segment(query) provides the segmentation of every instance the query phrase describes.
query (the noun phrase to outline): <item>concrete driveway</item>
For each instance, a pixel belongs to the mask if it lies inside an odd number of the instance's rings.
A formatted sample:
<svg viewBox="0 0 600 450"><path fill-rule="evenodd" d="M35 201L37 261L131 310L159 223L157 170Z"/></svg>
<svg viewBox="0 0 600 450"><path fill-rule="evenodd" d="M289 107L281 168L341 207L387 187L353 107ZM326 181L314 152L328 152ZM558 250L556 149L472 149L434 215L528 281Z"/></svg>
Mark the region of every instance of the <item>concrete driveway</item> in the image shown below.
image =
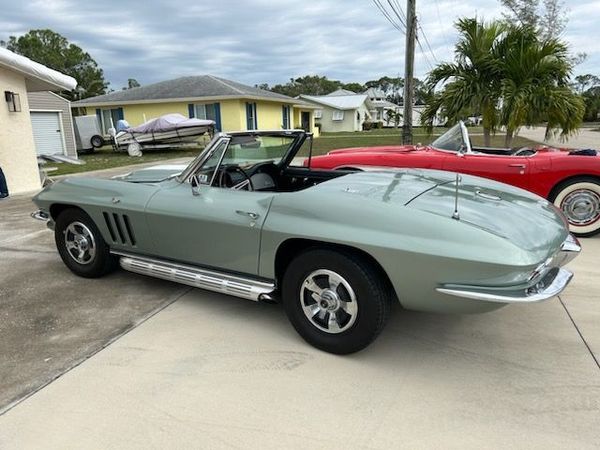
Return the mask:
<svg viewBox="0 0 600 450"><path fill-rule="evenodd" d="M53 247L52 234L26 215L32 209L27 199L13 199L0 203L0 358L1 400L5 412L0 418L0 448L234 448L596 448L600 447L600 367L592 352L600 356L600 252L600 238L583 240L584 252L572 265L577 277L562 298L535 305L511 306L487 315L461 316L428 315L397 310L383 334L371 347L361 353L341 358L312 349L297 336L280 306L260 304L192 289L123 272L96 281L77 278L65 269ZM44 388L20 402L9 404L46 384Z"/></svg>
<svg viewBox="0 0 600 450"><path fill-rule="evenodd" d="M519 132L519 136L550 145L562 148L583 148L600 149L600 132L587 128L581 128L578 133L567 140L563 141L558 137L553 137L548 140L545 140L545 127L535 127L527 128L523 127Z"/></svg>

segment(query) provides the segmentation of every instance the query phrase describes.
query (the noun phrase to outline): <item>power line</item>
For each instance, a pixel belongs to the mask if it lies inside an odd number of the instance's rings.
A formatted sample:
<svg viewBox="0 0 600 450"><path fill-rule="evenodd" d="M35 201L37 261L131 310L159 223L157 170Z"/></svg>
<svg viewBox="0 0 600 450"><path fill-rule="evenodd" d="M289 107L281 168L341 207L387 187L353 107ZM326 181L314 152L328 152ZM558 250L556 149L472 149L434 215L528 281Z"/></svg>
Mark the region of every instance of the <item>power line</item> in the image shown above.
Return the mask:
<svg viewBox="0 0 600 450"><path fill-rule="evenodd" d="M402 33L406 32L403 28L404 25L400 24L397 23L386 9L381 3L380 0L373 0L373 2L380 11L393 27Z"/></svg>
<svg viewBox="0 0 600 450"><path fill-rule="evenodd" d="M421 34L425 41L426 45L429 50L434 61L435 62L437 63L438 61L426 35L423 28L420 23L419 20L417 23L418 27L421 31Z"/></svg>

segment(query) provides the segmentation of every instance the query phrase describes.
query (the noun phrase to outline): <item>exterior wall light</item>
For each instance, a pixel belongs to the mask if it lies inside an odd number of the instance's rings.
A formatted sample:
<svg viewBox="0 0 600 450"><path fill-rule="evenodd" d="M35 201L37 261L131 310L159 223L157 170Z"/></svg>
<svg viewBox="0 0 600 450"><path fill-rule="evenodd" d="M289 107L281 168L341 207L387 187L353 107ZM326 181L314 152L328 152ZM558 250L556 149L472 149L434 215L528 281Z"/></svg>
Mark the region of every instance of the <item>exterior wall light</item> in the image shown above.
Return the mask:
<svg viewBox="0 0 600 450"><path fill-rule="evenodd" d="M4 91L5 100L7 103L9 112L21 112L20 94L9 91Z"/></svg>

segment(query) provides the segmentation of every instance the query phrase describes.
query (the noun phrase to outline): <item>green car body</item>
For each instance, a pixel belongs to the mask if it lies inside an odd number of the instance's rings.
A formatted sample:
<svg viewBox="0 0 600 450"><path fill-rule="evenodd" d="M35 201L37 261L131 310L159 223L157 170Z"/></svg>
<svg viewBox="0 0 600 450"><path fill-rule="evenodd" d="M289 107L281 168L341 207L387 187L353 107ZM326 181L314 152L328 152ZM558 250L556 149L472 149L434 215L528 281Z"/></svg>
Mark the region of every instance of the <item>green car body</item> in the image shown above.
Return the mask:
<svg viewBox="0 0 600 450"><path fill-rule="evenodd" d="M123 268L173 280L147 267L138 271L122 262L135 260L185 267L194 267L230 281L243 280L260 289L253 294L243 292L239 296L256 299L276 296L287 264L306 248L322 247L342 251L370 261L383 275L394 296L405 309L444 313L470 313L490 311L511 303L540 301L553 296L563 289L572 277L562 266L579 252L577 241L570 236L564 218L548 201L526 191L478 177L421 169L343 173L314 172L308 167L291 167L291 161L309 135L298 131L288 131L296 140L277 166L280 176L304 183L302 189L268 189L251 191L198 183L193 169L202 163L202 155L187 168L172 166L141 170L116 179L74 177L52 184L33 199L39 208L38 217L47 217L51 225L65 209L73 207L83 210L97 226L112 253L121 257ZM231 135L216 136L203 154ZM261 133L240 133L234 136L261 136ZM233 289L220 290L236 295Z"/></svg>

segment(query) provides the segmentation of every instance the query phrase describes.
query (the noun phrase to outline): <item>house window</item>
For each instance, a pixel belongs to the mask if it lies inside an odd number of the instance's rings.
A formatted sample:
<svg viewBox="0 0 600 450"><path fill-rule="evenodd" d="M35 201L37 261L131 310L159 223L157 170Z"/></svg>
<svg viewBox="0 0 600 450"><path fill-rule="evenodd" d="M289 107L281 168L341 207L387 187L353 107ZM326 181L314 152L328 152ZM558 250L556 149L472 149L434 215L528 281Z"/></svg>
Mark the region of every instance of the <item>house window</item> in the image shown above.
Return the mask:
<svg viewBox="0 0 600 450"><path fill-rule="evenodd" d="M291 107L288 105L283 105L282 108L282 117L283 129L290 129L291 127L290 113Z"/></svg>
<svg viewBox="0 0 600 450"><path fill-rule="evenodd" d="M220 103L210 103L206 104L192 104L188 105L189 114L190 118L196 118L206 120L213 120L215 123L215 127L218 131L222 131L221 125L220 108Z"/></svg>
<svg viewBox="0 0 600 450"><path fill-rule="evenodd" d="M344 111L338 110L334 110L332 114L332 120L335 121L340 121L344 120Z"/></svg>
<svg viewBox="0 0 600 450"><path fill-rule="evenodd" d="M320 109L318 109L314 111L314 118L317 119L321 119L322 117L322 110Z"/></svg>
<svg viewBox="0 0 600 450"><path fill-rule="evenodd" d="M100 123L103 134L109 134L108 131L111 128L116 128L118 121L124 118L123 108L119 107L120 108L100 109L96 109L96 114Z"/></svg>
<svg viewBox="0 0 600 450"><path fill-rule="evenodd" d="M257 107L256 103L251 103L247 102L246 105L247 130L255 130L258 128L257 123Z"/></svg>

